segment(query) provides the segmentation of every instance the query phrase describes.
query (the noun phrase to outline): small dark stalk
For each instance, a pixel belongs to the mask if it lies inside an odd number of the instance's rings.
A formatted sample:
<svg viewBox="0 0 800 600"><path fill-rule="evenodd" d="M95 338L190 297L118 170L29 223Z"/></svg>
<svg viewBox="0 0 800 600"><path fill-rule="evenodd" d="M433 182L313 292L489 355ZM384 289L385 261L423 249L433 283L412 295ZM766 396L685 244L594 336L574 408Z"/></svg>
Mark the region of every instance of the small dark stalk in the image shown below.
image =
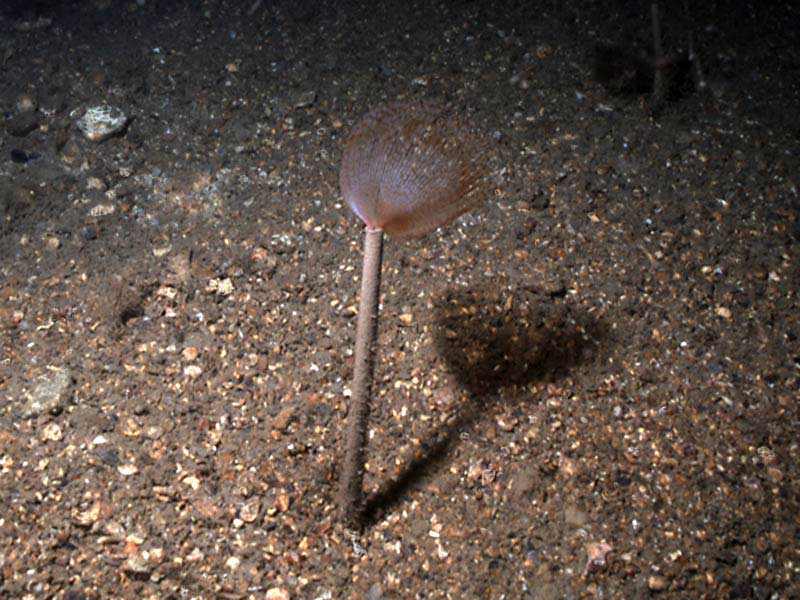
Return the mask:
<svg viewBox="0 0 800 600"><path fill-rule="evenodd" d="M657 2L652 2L651 7L651 14L653 41L653 59L654 69L653 92L653 112L658 112L664 102L666 94L666 89L663 70L664 62L661 34L659 12L659 7Z"/></svg>
<svg viewBox="0 0 800 600"><path fill-rule="evenodd" d="M702 69L701 60L695 49L692 30L691 26L687 26L688 34L688 58L693 69L693 80L696 90L703 92L708 91L708 85ZM688 0L684 0L684 16L690 23L692 16L689 7Z"/></svg>
<svg viewBox="0 0 800 600"><path fill-rule="evenodd" d="M345 458L340 483L340 495L339 502L345 522L353 528L358 526L363 509L363 491L364 457L370 408L370 395L374 362L374 351L378 318L378 309L381 269L383 231L366 228L360 304L358 315L354 364L354 372L348 416L348 425Z"/></svg>

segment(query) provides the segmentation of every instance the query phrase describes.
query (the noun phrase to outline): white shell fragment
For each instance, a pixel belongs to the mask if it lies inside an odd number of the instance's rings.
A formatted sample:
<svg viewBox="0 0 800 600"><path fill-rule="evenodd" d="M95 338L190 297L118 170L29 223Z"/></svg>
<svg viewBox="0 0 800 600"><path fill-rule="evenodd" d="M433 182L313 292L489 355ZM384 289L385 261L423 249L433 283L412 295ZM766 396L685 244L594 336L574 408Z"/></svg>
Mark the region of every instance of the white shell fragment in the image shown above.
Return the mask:
<svg viewBox="0 0 800 600"><path fill-rule="evenodd" d="M106 105L101 105L87 109L83 116L76 122L77 126L88 140L95 142L100 142L114 135L123 129L128 122L128 118L120 109Z"/></svg>
<svg viewBox="0 0 800 600"><path fill-rule="evenodd" d="M88 216L93 218L97 218L110 215L115 212L115 206L111 204L98 204L88 211Z"/></svg>

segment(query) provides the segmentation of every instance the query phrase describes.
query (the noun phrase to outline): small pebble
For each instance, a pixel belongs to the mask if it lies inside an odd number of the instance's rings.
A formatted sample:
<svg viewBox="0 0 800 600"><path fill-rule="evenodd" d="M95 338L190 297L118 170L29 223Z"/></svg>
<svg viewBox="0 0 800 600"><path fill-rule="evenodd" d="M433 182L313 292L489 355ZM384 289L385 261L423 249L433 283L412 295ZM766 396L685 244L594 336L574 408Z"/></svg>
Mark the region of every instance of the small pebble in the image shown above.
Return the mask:
<svg viewBox="0 0 800 600"><path fill-rule="evenodd" d="M192 378L199 377L203 372L201 367L196 365L189 365L184 368L184 374Z"/></svg>
<svg viewBox="0 0 800 600"><path fill-rule="evenodd" d="M724 306L720 306L715 309L715 313L719 316L725 319L730 319L732 315L731 310L728 308Z"/></svg>
<svg viewBox="0 0 800 600"><path fill-rule="evenodd" d="M302 108L307 107L312 105L316 99L316 92L312 91L308 91L299 95L296 100L294 106L296 108Z"/></svg>
<svg viewBox="0 0 800 600"><path fill-rule="evenodd" d="M58 424L54 423L49 423L45 428L43 432L43 439L51 441L60 441L63 437L63 433L61 428Z"/></svg>
<svg viewBox="0 0 800 600"><path fill-rule="evenodd" d="M86 189L91 190L106 191L107 187L104 181L98 177L92 176L87 179L86 184Z"/></svg>
<svg viewBox="0 0 800 600"><path fill-rule="evenodd" d="M239 517L243 522L250 523L254 522L258 517L261 506L260 498L256 497L244 503L240 511Z"/></svg>
<svg viewBox="0 0 800 600"><path fill-rule="evenodd" d="M143 574L150 573L151 567L146 557L138 553L127 559L124 565L124 570L134 573Z"/></svg>
<svg viewBox="0 0 800 600"><path fill-rule="evenodd" d="M668 588L669 582L667 578L661 575L650 575L647 580L648 588L652 591L662 591Z"/></svg>
<svg viewBox="0 0 800 600"><path fill-rule="evenodd" d="M35 386L27 396L27 402L23 409L23 416L26 418L40 414L47 413L56 414L62 410L72 395L72 375L68 369L54 369L36 380Z"/></svg>
<svg viewBox="0 0 800 600"><path fill-rule="evenodd" d="M274 503L274 507L280 512L284 512L289 509L290 501L288 494L282 490L276 497Z"/></svg>
<svg viewBox="0 0 800 600"><path fill-rule="evenodd" d="M18 98L16 104L16 111L22 113L35 111L37 108L37 104L34 98L29 94L21 94Z"/></svg>
<svg viewBox="0 0 800 600"><path fill-rule="evenodd" d="M89 108L77 122L76 125L83 133L85 138L93 142L101 142L122 131L127 124L128 120L127 116L118 108L104 105Z"/></svg>
<svg viewBox="0 0 800 600"><path fill-rule="evenodd" d="M129 464L123 464L125 465L120 465L117 469L120 474L124 476L129 476L138 473L138 469L135 465Z"/></svg>
<svg viewBox="0 0 800 600"><path fill-rule="evenodd" d="M73 519L78 526L85 527L90 526L98 520L100 515L102 506L99 502L95 502L87 509L82 511L78 511L73 514Z"/></svg>
<svg viewBox="0 0 800 600"><path fill-rule="evenodd" d="M281 588L274 587L269 589L266 594L265 600L290 600L289 592Z"/></svg>

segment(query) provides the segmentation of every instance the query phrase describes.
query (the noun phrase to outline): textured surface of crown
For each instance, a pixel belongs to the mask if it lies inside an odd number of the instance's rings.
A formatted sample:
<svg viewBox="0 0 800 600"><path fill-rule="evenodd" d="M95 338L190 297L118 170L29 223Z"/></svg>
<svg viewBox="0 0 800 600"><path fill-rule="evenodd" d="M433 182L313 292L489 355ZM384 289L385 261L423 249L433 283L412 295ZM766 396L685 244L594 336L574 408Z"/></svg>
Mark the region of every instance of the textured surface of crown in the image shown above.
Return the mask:
<svg viewBox="0 0 800 600"><path fill-rule="evenodd" d="M414 237L423 235L455 218L482 200L484 183L486 179L485 156L485 141L462 116L450 108L430 102L409 101L381 106L368 113L353 130L345 147L340 173L341 190L348 205L370 229L381 229L398 237Z"/></svg>

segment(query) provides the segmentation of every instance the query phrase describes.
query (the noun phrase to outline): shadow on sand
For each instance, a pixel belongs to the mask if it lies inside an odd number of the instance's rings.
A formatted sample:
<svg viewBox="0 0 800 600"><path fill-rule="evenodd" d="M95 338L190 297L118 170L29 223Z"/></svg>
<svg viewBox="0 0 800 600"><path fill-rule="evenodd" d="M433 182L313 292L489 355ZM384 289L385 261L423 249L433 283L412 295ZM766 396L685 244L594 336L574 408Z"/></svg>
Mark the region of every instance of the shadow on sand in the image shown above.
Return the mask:
<svg viewBox="0 0 800 600"><path fill-rule="evenodd" d="M470 429L499 402L520 402L531 395L527 390L530 383L556 381L577 365L591 360L608 337L606 327L590 315L564 303L557 294L545 294L523 288L511 291L499 290L448 291L437 301L435 325L432 329L437 350L461 388L465 390L467 399L453 409L451 417L428 436L412 456L399 476L387 482L367 499L363 519L365 525L373 524L407 495L408 491L434 472L457 444L460 434Z"/></svg>

